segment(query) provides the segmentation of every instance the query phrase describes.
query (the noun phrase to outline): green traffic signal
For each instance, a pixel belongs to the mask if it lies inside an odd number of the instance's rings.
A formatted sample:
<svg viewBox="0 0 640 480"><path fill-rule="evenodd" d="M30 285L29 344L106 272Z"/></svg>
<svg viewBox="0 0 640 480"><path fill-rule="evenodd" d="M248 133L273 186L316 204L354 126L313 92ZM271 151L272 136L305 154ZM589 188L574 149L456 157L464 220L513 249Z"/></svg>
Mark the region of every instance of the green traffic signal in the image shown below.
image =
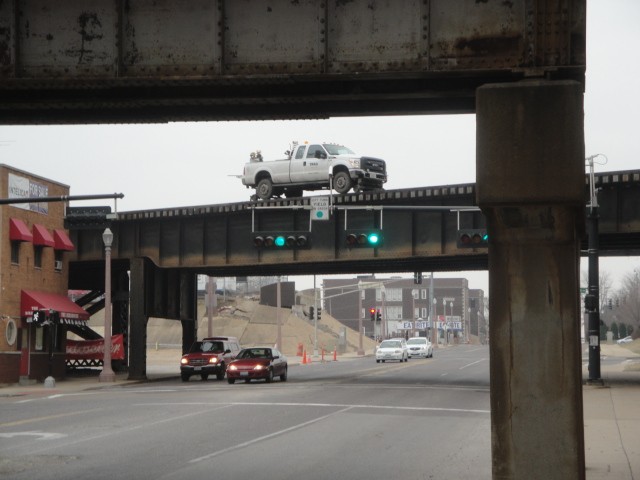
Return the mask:
<svg viewBox="0 0 640 480"><path fill-rule="evenodd" d="M253 232L253 243L256 248L261 249L294 249L309 248L311 243L311 237L310 232Z"/></svg>
<svg viewBox="0 0 640 480"><path fill-rule="evenodd" d="M362 230L348 231L346 234L346 243L349 248L354 247L378 247L382 245L383 239L382 231L378 229L370 229L366 230Z"/></svg>
<svg viewBox="0 0 640 480"><path fill-rule="evenodd" d="M488 232L484 229L459 229L457 236L457 244L458 248L479 248L488 247L488 243L489 237Z"/></svg>

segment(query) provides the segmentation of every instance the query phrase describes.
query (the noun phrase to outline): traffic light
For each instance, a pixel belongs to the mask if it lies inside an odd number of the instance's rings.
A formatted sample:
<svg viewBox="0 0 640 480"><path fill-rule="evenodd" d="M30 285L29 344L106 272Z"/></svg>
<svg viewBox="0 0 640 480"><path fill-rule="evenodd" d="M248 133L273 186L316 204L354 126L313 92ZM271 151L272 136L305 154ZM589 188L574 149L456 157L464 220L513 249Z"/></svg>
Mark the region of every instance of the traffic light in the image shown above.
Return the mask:
<svg viewBox="0 0 640 480"><path fill-rule="evenodd" d="M375 321L376 319L376 310L375 308L371 308L369 309L370 315L370 319L371 321Z"/></svg>
<svg viewBox="0 0 640 480"><path fill-rule="evenodd" d="M378 322L381 321L381 313L379 309L376 314L376 319Z"/></svg>
<svg viewBox="0 0 640 480"><path fill-rule="evenodd" d="M312 320L313 320L314 316L314 306L310 306L309 309L309 319Z"/></svg>
<svg viewBox="0 0 640 480"><path fill-rule="evenodd" d="M108 217L111 213L111 206L96 206L94 207L67 207L64 222L64 227L67 229L79 230L80 229L93 229L111 227L111 222Z"/></svg>
<svg viewBox="0 0 640 480"><path fill-rule="evenodd" d="M310 232L253 232L253 243L256 248L283 249L295 249L310 248Z"/></svg>
<svg viewBox="0 0 640 480"><path fill-rule="evenodd" d="M317 320L319 321L321 319L321 315L322 311L321 307L318 307L317 312Z"/></svg>
<svg viewBox="0 0 640 480"><path fill-rule="evenodd" d="M486 229L459 229L457 237L457 244L458 248L479 248L488 247L488 243L489 237Z"/></svg>
<svg viewBox="0 0 640 480"><path fill-rule="evenodd" d="M383 232L379 229L368 229L364 230L351 230L346 233L346 243L349 248L356 247L374 247L372 248L380 247L383 243Z"/></svg>
<svg viewBox="0 0 640 480"><path fill-rule="evenodd" d="M414 284L422 284L422 272L414 272Z"/></svg>

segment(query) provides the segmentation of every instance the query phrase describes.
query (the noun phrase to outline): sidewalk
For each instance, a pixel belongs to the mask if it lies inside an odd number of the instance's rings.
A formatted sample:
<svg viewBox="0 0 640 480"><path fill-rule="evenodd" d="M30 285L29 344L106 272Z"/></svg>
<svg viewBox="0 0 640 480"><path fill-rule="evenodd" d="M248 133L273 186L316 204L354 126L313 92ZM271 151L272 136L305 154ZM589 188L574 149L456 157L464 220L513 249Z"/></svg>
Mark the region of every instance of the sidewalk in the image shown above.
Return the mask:
<svg viewBox="0 0 640 480"><path fill-rule="evenodd" d="M586 471L586 480L640 480L640 356L616 346L602 345L602 358L614 356L627 359L612 367L603 362L601 369L602 385L584 385L583 391ZM179 378L179 352L174 353L148 350L147 381L127 380L127 373L116 373L116 381L112 383L100 383L96 372L87 376L75 375L57 382L54 388L45 388L42 383L24 386L16 385L0 386L0 397L33 396L49 396L156 381L169 378ZM289 365L299 365L302 358L295 356L289 356ZM338 361L358 357L354 354L338 355ZM583 380L589 377L586 363L583 369ZM333 362L333 356L325 356L325 362ZM321 357L312 357L313 363L321 362Z"/></svg>

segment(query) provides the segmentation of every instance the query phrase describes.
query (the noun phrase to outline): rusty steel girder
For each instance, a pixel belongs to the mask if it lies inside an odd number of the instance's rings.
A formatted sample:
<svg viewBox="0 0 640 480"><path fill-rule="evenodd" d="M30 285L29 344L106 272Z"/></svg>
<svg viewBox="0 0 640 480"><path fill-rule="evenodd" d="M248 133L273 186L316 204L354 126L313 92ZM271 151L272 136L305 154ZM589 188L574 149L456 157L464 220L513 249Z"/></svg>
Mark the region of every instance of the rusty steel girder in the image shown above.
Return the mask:
<svg viewBox="0 0 640 480"><path fill-rule="evenodd" d="M194 120L308 118L355 115L474 112L476 87L489 82L510 82L533 77L584 80L585 65L586 0L493 0L452 2L448 0L347 1L305 0L192 0L188 2L157 0L18 0L0 3L0 124L151 122Z"/></svg>

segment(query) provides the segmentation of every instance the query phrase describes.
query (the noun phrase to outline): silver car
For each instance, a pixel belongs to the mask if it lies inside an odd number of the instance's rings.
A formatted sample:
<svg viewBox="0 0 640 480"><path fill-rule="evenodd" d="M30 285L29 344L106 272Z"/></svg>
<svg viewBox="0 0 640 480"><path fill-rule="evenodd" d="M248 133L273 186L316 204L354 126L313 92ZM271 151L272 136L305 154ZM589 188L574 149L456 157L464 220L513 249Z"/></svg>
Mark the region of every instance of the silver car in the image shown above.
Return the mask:
<svg viewBox="0 0 640 480"><path fill-rule="evenodd" d="M404 338L394 338L382 341L376 350L376 363L383 362L387 360L395 360L401 362L407 362L409 357L406 341Z"/></svg>
<svg viewBox="0 0 640 480"><path fill-rule="evenodd" d="M425 337L412 337L407 340L409 358L417 357L428 358L433 357L433 348L431 342Z"/></svg>

